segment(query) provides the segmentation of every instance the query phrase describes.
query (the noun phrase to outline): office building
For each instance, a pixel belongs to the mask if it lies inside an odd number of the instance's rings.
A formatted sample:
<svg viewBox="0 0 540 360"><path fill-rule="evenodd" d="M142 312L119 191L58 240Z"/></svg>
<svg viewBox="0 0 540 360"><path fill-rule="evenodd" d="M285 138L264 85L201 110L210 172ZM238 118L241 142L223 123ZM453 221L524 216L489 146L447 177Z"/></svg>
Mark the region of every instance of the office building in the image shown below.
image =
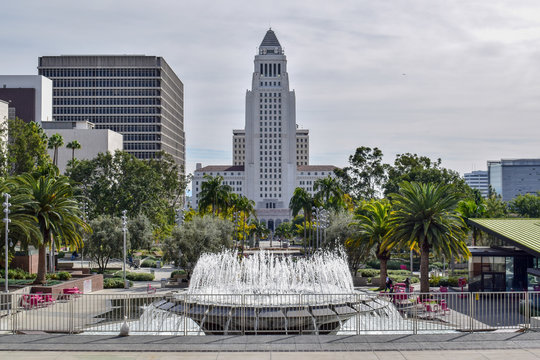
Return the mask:
<svg viewBox="0 0 540 360"><path fill-rule="evenodd" d="M309 130L299 129L296 123L296 106L294 90L290 90L286 56L274 32L270 29L266 34L255 56L251 90L246 92L246 106L245 129L233 130L232 165L212 165L204 167L198 163L193 179L193 206L197 206L199 195L205 175L216 176L223 176L225 184L230 185L234 192L245 196L255 202L258 219L264 221L270 230L274 230L280 223L290 220L291 214L289 207L290 200L296 187L301 187L312 194L314 182L318 179L333 175L334 165L309 165Z"/></svg>
<svg viewBox="0 0 540 360"><path fill-rule="evenodd" d="M483 198L487 198L489 194L489 190L488 171L483 171L479 170L477 171L473 171L469 173L464 173L464 180L471 188L479 190Z"/></svg>
<svg viewBox="0 0 540 360"><path fill-rule="evenodd" d="M74 157L80 160L89 160L94 158L100 153L110 152L113 153L118 150L123 150L123 138L121 134L108 129L95 129L93 124L86 121L63 121L59 122L55 121L43 122L41 123L45 134L49 137L55 134L61 135L63 139L64 145L58 149L58 167L61 173L65 172L68 162ZM82 148L73 151L65 146L74 140L78 141ZM52 160L54 151L53 149L48 149L49 154Z"/></svg>
<svg viewBox="0 0 540 360"><path fill-rule="evenodd" d="M53 121L52 104L52 81L45 77L37 75L0 75L0 99L9 103L9 119L17 117L27 122Z"/></svg>
<svg viewBox="0 0 540 360"><path fill-rule="evenodd" d="M154 158L158 152L163 151L171 155L177 164L185 168L184 106L183 84L163 58L154 56L134 55L91 55L73 56L63 55L61 56L44 56L39 58L38 73L53 80L53 115L55 121L66 122L87 121L95 125L95 129L107 129L123 134L123 149L141 159Z"/></svg>
<svg viewBox="0 0 540 360"><path fill-rule="evenodd" d="M518 195L531 194L535 194L540 191L540 159L500 159L502 160L491 161L487 161L489 184L497 194L502 196L502 200L506 201L510 201Z"/></svg>

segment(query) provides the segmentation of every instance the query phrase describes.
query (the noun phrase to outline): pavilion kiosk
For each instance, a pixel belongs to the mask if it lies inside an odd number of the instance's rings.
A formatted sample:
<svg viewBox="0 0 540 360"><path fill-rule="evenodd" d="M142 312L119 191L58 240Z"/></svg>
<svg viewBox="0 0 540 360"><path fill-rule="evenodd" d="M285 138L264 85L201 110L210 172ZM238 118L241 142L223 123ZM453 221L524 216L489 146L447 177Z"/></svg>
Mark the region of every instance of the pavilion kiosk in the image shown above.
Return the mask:
<svg viewBox="0 0 540 360"><path fill-rule="evenodd" d="M540 269L539 265L540 251L540 219L525 219L512 218L508 219L468 219L469 224L488 234L490 246L479 246L469 247L471 254L469 262L469 291L476 292L505 291L522 291L539 289L540 281Z"/></svg>

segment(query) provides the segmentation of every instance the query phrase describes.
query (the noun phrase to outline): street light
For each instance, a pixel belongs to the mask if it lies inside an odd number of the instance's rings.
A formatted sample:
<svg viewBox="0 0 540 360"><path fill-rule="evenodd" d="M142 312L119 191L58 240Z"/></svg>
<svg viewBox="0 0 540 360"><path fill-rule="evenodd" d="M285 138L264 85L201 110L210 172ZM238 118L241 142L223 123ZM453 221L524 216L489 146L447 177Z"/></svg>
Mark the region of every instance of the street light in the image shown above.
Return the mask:
<svg viewBox="0 0 540 360"><path fill-rule="evenodd" d="M3 203L4 209L5 218L3 220L5 224L5 292L7 293L9 292L8 283L8 232L9 234L8 224L12 221L9 219L9 215L10 211L9 208L11 204L9 202L10 197L11 197L8 193L4 193L5 202Z"/></svg>
<svg viewBox="0 0 540 360"><path fill-rule="evenodd" d="M122 215L123 229L122 227L123 233L123 272L124 288L126 289L128 288L126 278L126 251L127 243L126 245L127 225L127 210L123 210L122 212L123 216Z"/></svg>
<svg viewBox="0 0 540 360"><path fill-rule="evenodd" d="M87 204L88 203L84 202L82 204L82 210L83 220L86 224L87 220ZM84 250L84 232L83 235L82 241L83 243L81 249L81 270L83 269L84 255L83 256Z"/></svg>
<svg viewBox="0 0 540 360"><path fill-rule="evenodd" d="M182 226L185 219L185 214L184 216L185 209L178 209L177 212L175 220L178 227L180 227ZM179 251L178 255L179 255L178 263L178 267L180 270L182 251L181 253L180 245L179 247Z"/></svg>

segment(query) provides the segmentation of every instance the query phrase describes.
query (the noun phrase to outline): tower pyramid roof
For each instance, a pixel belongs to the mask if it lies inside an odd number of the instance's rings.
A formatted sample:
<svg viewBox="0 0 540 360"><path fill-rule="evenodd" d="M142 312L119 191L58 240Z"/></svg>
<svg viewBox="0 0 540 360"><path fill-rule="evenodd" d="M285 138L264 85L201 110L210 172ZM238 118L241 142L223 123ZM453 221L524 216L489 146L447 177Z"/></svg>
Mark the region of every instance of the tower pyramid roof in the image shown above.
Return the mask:
<svg viewBox="0 0 540 360"><path fill-rule="evenodd" d="M260 47L281 47L281 46L273 30L269 29L265 35L265 36L261 43Z"/></svg>

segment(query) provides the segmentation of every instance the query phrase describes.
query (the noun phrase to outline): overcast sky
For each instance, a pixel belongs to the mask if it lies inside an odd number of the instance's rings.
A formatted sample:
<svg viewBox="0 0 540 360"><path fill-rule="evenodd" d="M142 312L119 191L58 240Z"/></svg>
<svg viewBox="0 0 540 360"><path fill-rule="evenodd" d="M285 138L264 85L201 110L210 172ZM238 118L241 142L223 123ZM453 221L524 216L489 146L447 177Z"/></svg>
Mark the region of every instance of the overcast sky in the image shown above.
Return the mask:
<svg viewBox="0 0 540 360"><path fill-rule="evenodd" d="M232 128L244 128L245 92L251 85L254 55L269 25L274 30L287 56L291 88L296 91L298 125L310 129L311 164L346 165L348 157L359 146L380 147L389 163L399 153L411 152L443 159L443 166L462 172L485 169L487 159L540 157L540 1L371 0L331 1L254 0L236 1L138 1L26 1L3 1L0 13L0 74L37 74L37 56L69 54L142 54L163 56L185 84L185 127L187 143L187 171L192 172L197 161L205 164L231 164Z"/></svg>

